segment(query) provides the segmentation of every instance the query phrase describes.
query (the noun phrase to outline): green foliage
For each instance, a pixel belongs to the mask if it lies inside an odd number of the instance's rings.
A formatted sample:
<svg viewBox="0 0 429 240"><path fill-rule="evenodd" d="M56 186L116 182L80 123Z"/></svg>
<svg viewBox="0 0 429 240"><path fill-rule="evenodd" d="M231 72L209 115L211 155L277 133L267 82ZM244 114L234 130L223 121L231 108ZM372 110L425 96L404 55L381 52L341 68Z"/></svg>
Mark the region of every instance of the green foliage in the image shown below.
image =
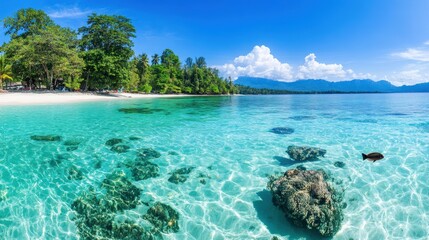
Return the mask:
<svg viewBox="0 0 429 240"><path fill-rule="evenodd" d="M12 39L5 47L6 56L14 63L11 67L23 70L23 74L22 78L30 78L35 77L32 73L37 75L45 80L45 84L48 89L55 87L54 80L71 76L76 77L80 76L83 65L83 61L79 57L77 51L77 37L76 33L66 28L62 28L56 25L51 25L40 29L36 32L31 34L23 34Z"/></svg>
<svg viewBox="0 0 429 240"><path fill-rule="evenodd" d="M6 80L13 80L12 75L12 69L11 65L6 62L6 59L4 55L2 53L0 56L0 91L3 87L3 81Z"/></svg>
<svg viewBox="0 0 429 240"><path fill-rule="evenodd" d="M150 93L152 90L152 86L148 84L147 84L140 86L139 91L146 93Z"/></svg>
<svg viewBox="0 0 429 240"><path fill-rule="evenodd" d="M80 89L80 84L81 86L82 79L75 77L73 77L69 76L64 83L66 87L74 91L76 91Z"/></svg>
<svg viewBox="0 0 429 240"><path fill-rule="evenodd" d="M141 84L148 84L148 78L150 74L149 67L149 60L147 54L143 54L139 56L133 61L136 61L136 64L135 64L139 80Z"/></svg>
<svg viewBox="0 0 429 240"><path fill-rule="evenodd" d="M135 29L128 18L121 16L113 16L92 14L88 19L87 26L79 28L79 33L82 34L81 44L82 56L86 65L84 69L87 81L86 87L92 89L116 89L126 85L130 78L128 60L132 57L133 53L132 49L133 45L131 38L135 37Z"/></svg>
<svg viewBox="0 0 429 240"><path fill-rule="evenodd" d="M131 59L134 54L132 48L134 44L132 40L135 36L135 29L128 18L122 16L93 14L88 17L87 25L80 28L77 33L67 28L60 27L53 22L45 12L29 8L19 10L14 16L4 19L4 27L11 40L2 47L5 53L2 61L0 57L0 86L3 80L8 79L13 75L15 80L25 81L27 86L32 87L41 86L40 78L48 89L56 88L60 79L65 79L64 85L68 88L74 90L81 88L84 90L117 89L133 92L138 91L148 93L227 94L232 94L238 92L233 83L220 77L218 70L209 68L204 57L187 58L183 67L178 56L170 49L164 50L161 55L154 54L149 61L148 54L142 54ZM14 63L8 65L4 62ZM78 34L82 38L78 40Z"/></svg>
<svg viewBox="0 0 429 240"><path fill-rule="evenodd" d="M21 37L25 38L25 37L37 34L42 30L55 25L54 23L44 11L40 10L36 10L31 8L21 9L12 17L8 17L4 19L4 27L6 30L6 35L10 35L12 39L14 38Z"/></svg>
<svg viewBox="0 0 429 240"><path fill-rule="evenodd" d="M158 54L154 54L152 57L152 63L151 61L152 65L158 65L159 63L159 55Z"/></svg>

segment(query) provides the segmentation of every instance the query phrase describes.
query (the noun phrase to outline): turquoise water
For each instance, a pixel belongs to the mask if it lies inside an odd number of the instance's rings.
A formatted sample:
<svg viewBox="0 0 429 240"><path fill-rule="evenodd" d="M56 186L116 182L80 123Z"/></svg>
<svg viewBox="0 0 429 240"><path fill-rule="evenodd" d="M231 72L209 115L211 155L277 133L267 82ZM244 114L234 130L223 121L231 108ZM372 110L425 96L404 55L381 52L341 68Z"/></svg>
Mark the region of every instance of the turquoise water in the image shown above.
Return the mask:
<svg viewBox="0 0 429 240"><path fill-rule="evenodd" d="M325 169L344 187L346 206L342 228L332 239L428 239L429 230L429 94L362 94L358 95L296 95L274 96L195 97L185 98L128 100L58 105L0 107L0 235L2 239L78 239L78 234L74 219L76 214L71 208L72 202L92 185L98 191L104 178L118 168L122 169L133 184L142 189L141 200L150 203L158 201L172 206L180 215L178 233L163 233L163 239L269 239L274 235L286 239L319 239L318 235L288 223L282 212L272 206L270 193L266 190L267 176L300 165L289 160L285 151L288 145L307 145L327 149L327 154L321 160L302 163L308 169ZM161 158L150 160L159 166L159 176L139 181L132 180L130 171L120 163L134 158L138 148L152 148L161 153ZM178 184L169 182L170 173L181 167L195 167L186 182ZM122 138L131 149L125 153L112 152L104 143L111 138ZM361 152L382 152L386 158L375 163L361 160ZM60 135L63 140L59 142L43 142L31 140L30 135ZM122 213L120 217L133 219L138 222L145 209L138 207ZM83 179L68 179L68 170L72 165L82 169ZM287 127L295 129L291 135L278 135L268 131L275 127ZM119 108L136 108L147 107L144 114L119 112ZM80 142L76 151L67 151L64 143L67 139ZM345 168L334 167L336 161L345 162ZM133 141L129 140L131 136L141 138Z"/></svg>

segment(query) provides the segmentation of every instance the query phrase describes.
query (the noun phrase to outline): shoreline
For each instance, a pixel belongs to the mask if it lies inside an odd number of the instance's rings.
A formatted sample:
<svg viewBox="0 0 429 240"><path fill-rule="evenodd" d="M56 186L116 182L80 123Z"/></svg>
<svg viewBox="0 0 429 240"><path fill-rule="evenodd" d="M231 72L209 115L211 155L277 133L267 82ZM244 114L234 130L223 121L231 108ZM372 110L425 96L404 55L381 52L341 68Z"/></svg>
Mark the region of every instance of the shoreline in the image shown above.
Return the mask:
<svg viewBox="0 0 429 240"><path fill-rule="evenodd" d="M125 93L110 93L102 94L104 93L80 92L5 92L1 93L0 91L0 106L12 106L35 105L41 105L62 104L84 102L102 101L117 100L136 99L153 98L168 98L183 97L206 96L211 96L209 95L198 95L176 94L147 94Z"/></svg>

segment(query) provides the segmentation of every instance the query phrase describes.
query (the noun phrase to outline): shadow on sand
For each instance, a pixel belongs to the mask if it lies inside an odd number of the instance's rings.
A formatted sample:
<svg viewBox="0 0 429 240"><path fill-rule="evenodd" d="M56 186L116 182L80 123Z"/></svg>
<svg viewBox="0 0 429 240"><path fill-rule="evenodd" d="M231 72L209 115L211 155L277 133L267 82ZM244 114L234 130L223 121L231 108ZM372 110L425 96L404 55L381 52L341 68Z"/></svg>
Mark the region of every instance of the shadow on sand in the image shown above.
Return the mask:
<svg viewBox="0 0 429 240"><path fill-rule="evenodd" d="M295 226L287 220L283 212L278 208L273 205L272 200L272 196L271 192L267 190L264 190L257 193L261 200L253 201L253 205L257 213L257 216L261 221L267 228L269 232L273 235L279 235L288 239L320 239L327 240L332 238L325 238L321 236L318 232L304 228Z"/></svg>

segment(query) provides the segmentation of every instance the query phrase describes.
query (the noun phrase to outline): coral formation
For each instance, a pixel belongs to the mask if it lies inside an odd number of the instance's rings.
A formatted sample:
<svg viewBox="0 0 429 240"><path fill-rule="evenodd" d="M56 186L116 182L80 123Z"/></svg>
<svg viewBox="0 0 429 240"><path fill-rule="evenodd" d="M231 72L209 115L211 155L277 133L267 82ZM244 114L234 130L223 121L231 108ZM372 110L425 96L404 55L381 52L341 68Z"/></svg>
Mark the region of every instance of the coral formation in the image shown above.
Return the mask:
<svg viewBox="0 0 429 240"><path fill-rule="evenodd" d="M142 160L138 158L137 160L132 163L126 163L125 165L130 168L131 171L134 179L137 181L155 177L159 176L159 169L158 165L146 160L146 161Z"/></svg>
<svg viewBox="0 0 429 240"><path fill-rule="evenodd" d="M139 140L142 138L134 136L130 136L129 139L129 140L134 141Z"/></svg>
<svg viewBox="0 0 429 240"><path fill-rule="evenodd" d="M141 190L131 183L126 177L124 171L115 171L104 179L102 183L102 187L105 187L107 191L106 196L106 207L114 211L120 211L135 208L139 203L140 196Z"/></svg>
<svg viewBox="0 0 429 240"><path fill-rule="evenodd" d="M39 141L61 141L61 136L55 135L34 135L30 137L32 140Z"/></svg>
<svg viewBox="0 0 429 240"><path fill-rule="evenodd" d="M123 140L118 138L113 138L108 140L107 140L105 144L107 146L113 146L115 145L123 142Z"/></svg>
<svg viewBox="0 0 429 240"><path fill-rule="evenodd" d="M281 209L286 215L286 216L293 224L310 229L315 229L323 236L333 236L340 229L343 218L342 207L341 203L342 199L342 195L333 188L326 180L327 176L322 170L315 171L313 170L304 170L292 169L285 172L283 176L277 177L271 176L267 186L271 191L273 195L273 203Z"/></svg>
<svg viewBox="0 0 429 240"><path fill-rule="evenodd" d="M78 229L80 239L88 240L91 239L127 239L131 240L138 239L148 240L161 239L160 232L168 233L169 232L176 232L180 229L178 223L179 215L171 206L158 202L148 209L147 213L143 215L143 219L147 220L153 227L137 224L135 221L127 220L120 222L115 218L118 212L135 208L140 204L140 198L141 190L132 184L126 177L124 172L120 171L116 171L106 177L101 186L107 190L105 195L96 193L94 188L91 187L88 191L84 192L72 203L71 207L77 214L74 220Z"/></svg>
<svg viewBox="0 0 429 240"><path fill-rule="evenodd" d="M69 146L65 149L68 151L74 151L78 149L78 146Z"/></svg>
<svg viewBox="0 0 429 240"><path fill-rule="evenodd" d="M294 130L293 128L283 127L275 127L277 128L273 128L268 131L276 134L284 135L287 134L291 134L295 131Z"/></svg>
<svg viewBox="0 0 429 240"><path fill-rule="evenodd" d="M304 146L295 146L291 145L293 146L288 146L286 153L293 159L297 161L304 161L317 159L319 157L324 157L327 151L324 149L312 147Z"/></svg>
<svg viewBox="0 0 429 240"><path fill-rule="evenodd" d="M84 176L83 175L82 171L77 167L73 165L74 166L71 166L68 170L68 177L66 177L70 180L82 180Z"/></svg>
<svg viewBox="0 0 429 240"><path fill-rule="evenodd" d="M110 150L118 153L122 153L127 152L130 148L129 146L125 145L114 145Z"/></svg>
<svg viewBox="0 0 429 240"><path fill-rule="evenodd" d="M334 164L334 166L341 168L344 168L346 164L345 163L340 161L336 161Z"/></svg>
<svg viewBox="0 0 429 240"><path fill-rule="evenodd" d="M178 219L179 221L179 216L178 212L168 205L158 202L153 206L151 207L143 217L143 218L151 223L155 228L155 230L166 233L171 232L178 232L179 230Z"/></svg>
<svg viewBox="0 0 429 240"><path fill-rule="evenodd" d="M147 160L159 158L162 155L159 152L151 148L142 148L137 150L138 154L137 152L138 157L142 160Z"/></svg>
<svg viewBox="0 0 429 240"><path fill-rule="evenodd" d="M169 177L168 181L176 184L181 183L183 183L188 179L189 175L195 167L185 167L176 170L172 172L170 177Z"/></svg>

